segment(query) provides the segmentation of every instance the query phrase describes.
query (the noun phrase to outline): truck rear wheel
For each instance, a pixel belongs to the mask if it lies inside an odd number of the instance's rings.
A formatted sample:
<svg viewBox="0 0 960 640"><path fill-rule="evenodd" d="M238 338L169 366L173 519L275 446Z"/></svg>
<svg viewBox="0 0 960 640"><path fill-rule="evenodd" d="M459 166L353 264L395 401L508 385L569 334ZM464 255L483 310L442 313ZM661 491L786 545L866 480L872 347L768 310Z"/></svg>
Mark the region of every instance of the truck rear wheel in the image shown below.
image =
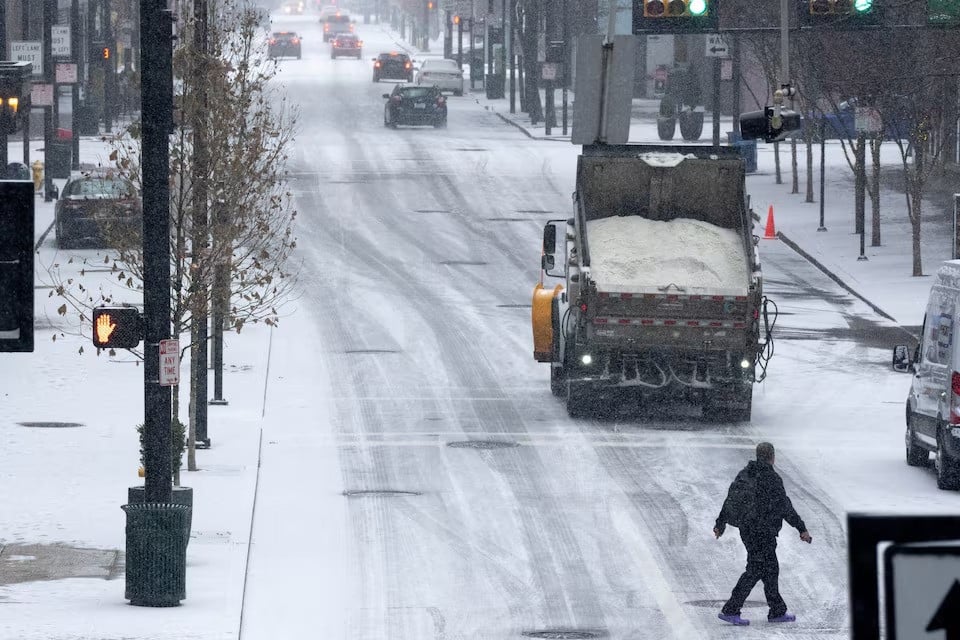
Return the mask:
<svg viewBox="0 0 960 640"><path fill-rule="evenodd" d="M585 417L591 414L591 396L589 386L579 382L568 380L566 386L566 407L569 418L575 418Z"/></svg>
<svg viewBox="0 0 960 640"><path fill-rule="evenodd" d="M752 414L752 386L748 385L740 389L719 389L704 398L702 409L703 419L712 422L749 422Z"/></svg>
<svg viewBox="0 0 960 640"><path fill-rule="evenodd" d="M556 363L550 363L550 372L551 376L550 381L550 386L552 394L557 397L563 397L567 389L565 372L562 364Z"/></svg>

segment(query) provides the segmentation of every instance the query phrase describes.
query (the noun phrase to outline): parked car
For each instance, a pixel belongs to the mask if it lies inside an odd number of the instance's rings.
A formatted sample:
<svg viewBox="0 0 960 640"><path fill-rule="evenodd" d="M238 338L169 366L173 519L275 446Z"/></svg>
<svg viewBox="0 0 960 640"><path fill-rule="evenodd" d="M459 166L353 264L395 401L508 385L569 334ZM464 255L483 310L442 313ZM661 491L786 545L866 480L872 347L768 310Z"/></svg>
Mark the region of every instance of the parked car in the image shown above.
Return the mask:
<svg viewBox="0 0 960 640"><path fill-rule="evenodd" d="M72 175L67 181L55 206L55 231L58 248L71 248L85 244L100 246L120 247L141 242L143 220L141 203L137 190L133 184L111 171Z"/></svg>
<svg viewBox="0 0 960 640"><path fill-rule="evenodd" d="M378 82L382 79L397 79L409 82L413 82L413 61L407 54L395 52L385 52L372 59L374 63L373 72L373 82Z"/></svg>
<svg viewBox="0 0 960 640"><path fill-rule="evenodd" d="M418 70L416 82L419 85L433 85L438 87L442 90L452 91L457 96L463 95L463 74L457 65L456 61L451 59L428 59L423 62Z"/></svg>
<svg viewBox="0 0 960 640"><path fill-rule="evenodd" d="M342 34L333 39L331 49L331 60L341 56L350 56L361 60L362 54L362 43L356 35L352 34Z"/></svg>
<svg viewBox="0 0 960 640"><path fill-rule="evenodd" d="M394 85L393 92L382 94L387 101L384 111L384 126L394 128L400 125L431 125L436 128L447 127L447 109L446 100L438 87L434 86L429 87L403 84Z"/></svg>
<svg viewBox="0 0 960 640"><path fill-rule="evenodd" d="M956 340L960 326L960 260L951 260L943 263L938 270L930 290L925 312L920 342L911 358L906 345L899 345L894 349L893 366L895 370L912 372L913 376L906 403L906 424L905 439L906 463L911 466L927 466L933 452L938 488L950 490L960 489L960 340Z"/></svg>
<svg viewBox="0 0 960 640"><path fill-rule="evenodd" d="M295 57L301 60L301 39L296 32L288 31L272 33L268 43L268 54L270 58L291 57Z"/></svg>
<svg viewBox="0 0 960 640"><path fill-rule="evenodd" d="M341 34L354 33L354 24L349 14L339 12L320 19L323 25L323 41L328 42L332 39Z"/></svg>

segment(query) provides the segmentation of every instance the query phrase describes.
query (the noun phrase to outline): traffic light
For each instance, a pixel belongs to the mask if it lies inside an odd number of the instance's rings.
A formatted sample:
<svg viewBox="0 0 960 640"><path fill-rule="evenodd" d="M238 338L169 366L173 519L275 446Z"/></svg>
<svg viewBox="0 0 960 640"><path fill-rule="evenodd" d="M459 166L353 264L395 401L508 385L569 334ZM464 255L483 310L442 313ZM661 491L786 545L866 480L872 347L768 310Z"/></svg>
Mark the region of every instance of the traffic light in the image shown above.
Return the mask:
<svg viewBox="0 0 960 640"><path fill-rule="evenodd" d="M852 29L879 25L879 18L875 5L877 0L801 0L801 23L807 26L829 26Z"/></svg>
<svg viewBox="0 0 960 640"><path fill-rule="evenodd" d="M748 112L740 115L740 131L742 140L752 140L761 139L767 142L774 142L783 140L791 134L800 131L802 127L801 117L799 113L786 109L780 109L780 122L777 122L774 107L766 106L763 111Z"/></svg>
<svg viewBox="0 0 960 640"><path fill-rule="evenodd" d="M714 32L718 30L718 0L633 0L633 33L659 32L664 33L687 33Z"/></svg>
<svg viewBox="0 0 960 640"><path fill-rule="evenodd" d="M453 18L453 24L458 25L460 24L460 20L461 20L459 15L454 15Z"/></svg>
<svg viewBox="0 0 960 640"><path fill-rule="evenodd" d="M139 346L143 333L143 326L139 310L133 307L96 307L93 311L93 345L99 349L114 348L130 349Z"/></svg>
<svg viewBox="0 0 960 640"><path fill-rule="evenodd" d="M0 352L34 352L33 329L34 305L34 189L32 181L0 181Z"/></svg>
<svg viewBox="0 0 960 640"><path fill-rule="evenodd" d="M20 130L24 120L29 117L30 107L30 89L32 65L30 63L20 62L0 61L0 134L10 134Z"/></svg>
<svg viewBox="0 0 960 640"><path fill-rule="evenodd" d="M109 61L111 58L111 48L107 46L106 46L102 48L102 59L105 61Z"/></svg>

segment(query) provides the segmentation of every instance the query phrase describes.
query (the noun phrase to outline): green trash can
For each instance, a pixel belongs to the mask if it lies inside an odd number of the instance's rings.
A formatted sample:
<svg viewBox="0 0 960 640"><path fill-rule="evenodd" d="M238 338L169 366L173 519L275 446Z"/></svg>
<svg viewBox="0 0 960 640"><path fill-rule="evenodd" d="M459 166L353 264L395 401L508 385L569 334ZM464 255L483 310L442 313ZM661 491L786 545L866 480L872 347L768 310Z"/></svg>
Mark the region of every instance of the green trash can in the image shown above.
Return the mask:
<svg viewBox="0 0 960 640"><path fill-rule="evenodd" d="M186 596L186 549L190 534L185 522L191 514L192 508L184 505L151 503L121 505L127 516L126 525L126 556L125 597L135 606L167 607L179 605Z"/></svg>

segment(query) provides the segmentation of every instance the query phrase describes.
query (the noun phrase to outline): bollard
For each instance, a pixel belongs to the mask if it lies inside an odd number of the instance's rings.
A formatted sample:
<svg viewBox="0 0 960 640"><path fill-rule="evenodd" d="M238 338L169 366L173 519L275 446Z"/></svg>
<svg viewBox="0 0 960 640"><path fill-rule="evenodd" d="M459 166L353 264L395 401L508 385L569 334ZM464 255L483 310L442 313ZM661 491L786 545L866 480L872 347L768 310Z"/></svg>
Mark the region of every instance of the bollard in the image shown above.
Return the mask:
<svg viewBox="0 0 960 640"><path fill-rule="evenodd" d="M38 159L33 162L31 166L32 172L32 179L34 184L35 192L39 192L41 190L43 183L44 164Z"/></svg>

